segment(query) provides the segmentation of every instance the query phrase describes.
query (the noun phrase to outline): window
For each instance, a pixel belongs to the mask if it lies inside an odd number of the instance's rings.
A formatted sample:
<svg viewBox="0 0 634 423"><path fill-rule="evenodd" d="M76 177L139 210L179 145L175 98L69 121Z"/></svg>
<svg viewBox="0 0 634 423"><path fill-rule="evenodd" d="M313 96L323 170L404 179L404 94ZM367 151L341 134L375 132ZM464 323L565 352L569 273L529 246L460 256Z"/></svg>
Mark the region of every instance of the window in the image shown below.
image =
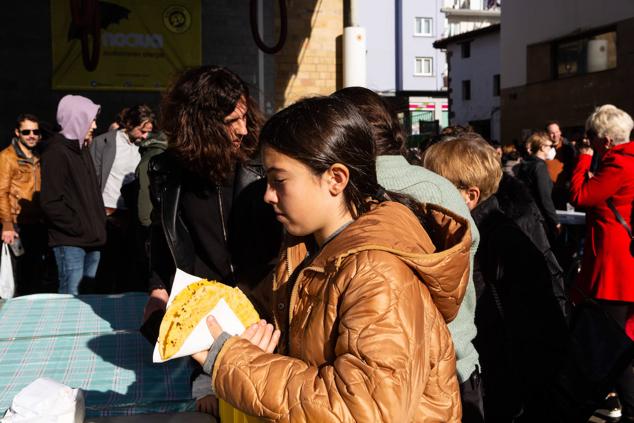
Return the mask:
<svg viewBox="0 0 634 423"><path fill-rule="evenodd" d="M415 17L415 34L413 35L420 36L433 36L433 18Z"/></svg>
<svg viewBox="0 0 634 423"><path fill-rule="evenodd" d="M416 57L415 62L415 75L422 76L433 76L433 58L429 57Z"/></svg>
<svg viewBox="0 0 634 423"><path fill-rule="evenodd" d="M463 80L462 83L462 99L465 100L470 100L471 98L471 81L469 80Z"/></svg>
<svg viewBox="0 0 634 423"><path fill-rule="evenodd" d="M616 39L616 32L612 31L594 35L586 36L575 39L562 41L555 44L555 70L557 78L561 78L611 69L616 68L617 64Z"/></svg>
<svg viewBox="0 0 634 423"><path fill-rule="evenodd" d="M461 57L464 58L469 58L470 56L470 48L471 42L463 42L465 43L461 43Z"/></svg>
<svg viewBox="0 0 634 423"><path fill-rule="evenodd" d="M494 75L493 76L493 96L495 97L499 97L500 95L500 74L496 74Z"/></svg>

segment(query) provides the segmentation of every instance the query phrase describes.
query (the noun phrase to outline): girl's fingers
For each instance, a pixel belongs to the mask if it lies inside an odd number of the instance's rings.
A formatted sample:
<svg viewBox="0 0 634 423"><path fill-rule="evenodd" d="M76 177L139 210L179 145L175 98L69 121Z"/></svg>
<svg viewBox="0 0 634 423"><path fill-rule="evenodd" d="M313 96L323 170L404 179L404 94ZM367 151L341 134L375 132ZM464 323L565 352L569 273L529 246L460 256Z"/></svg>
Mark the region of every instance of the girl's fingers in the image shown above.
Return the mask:
<svg viewBox="0 0 634 423"><path fill-rule="evenodd" d="M264 351L266 351L269 345L274 329L272 325L271 324L267 324L264 328L263 335L260 341L257 345Z"/></svg>
<svg viewBox="0 0 634 423"><path fill-rule="evenodd" d="M254 335L256 331L258 326L257 324L253 324L246 329L241 336L241 337L250 341L251 339Z"/></svg>
<svg viewBox="0 0 634 423"><path fill-rule="evenodd" d="M279 341L281 333L279 330L275 330L272 335L271 339L267 347L267 348L263 350L268 353L273 353Z"/></svg>
<svg viewBox="0 0 634 423"><path fill-rule="evenodd" d="M251 339L250 340L254 345L258 346L264 335L266 327L266 321L264 320L259 320L261 321L257 324L257 328L255 333Z"/></svg>
<svg viewBox="0 0 634 423"><path fill-rule="evenodd" d="M207 325L211 335L215 340L223 331L221 327L213 316L208 316L206 320Z"/></svg>

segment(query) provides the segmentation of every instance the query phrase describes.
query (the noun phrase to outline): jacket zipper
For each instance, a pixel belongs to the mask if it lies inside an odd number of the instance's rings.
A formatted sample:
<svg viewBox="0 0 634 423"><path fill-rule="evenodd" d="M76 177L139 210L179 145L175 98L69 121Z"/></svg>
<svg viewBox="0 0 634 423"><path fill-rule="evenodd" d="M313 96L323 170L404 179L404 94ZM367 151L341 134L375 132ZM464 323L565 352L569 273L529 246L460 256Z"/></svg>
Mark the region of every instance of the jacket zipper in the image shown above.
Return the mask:
<svg viewBox="0 0 634 423"><path fill-rule="evenodd" d="M228 251L228 240L227 231L225 225L224 213L223 206L221 191L221 186L217 184L216 187L217 194L220 214L221 219L221 223L225 245ZM233 264L230 257L229 262L230 270L234 285L236 285L237 281Z"/></svg>

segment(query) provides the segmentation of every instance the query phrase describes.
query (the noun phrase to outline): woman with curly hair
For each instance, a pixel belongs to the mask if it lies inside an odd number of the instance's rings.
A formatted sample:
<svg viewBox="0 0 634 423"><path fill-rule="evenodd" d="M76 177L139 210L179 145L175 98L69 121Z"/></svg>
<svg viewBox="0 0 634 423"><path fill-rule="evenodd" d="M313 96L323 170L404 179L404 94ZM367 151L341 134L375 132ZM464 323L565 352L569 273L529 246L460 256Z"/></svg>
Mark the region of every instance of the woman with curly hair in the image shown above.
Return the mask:
<svg viewBox="0 0 634 423"><path fill-rule="evenodd" d="M150 186L154 204L150 262L151 271L149 285L150 297L143 316L146 321L154 312L160 317L166 306L173 277L176 268L197 276L231 285L254 286L268 273L279 249L281 230L275 219L272 209L262 199L266 186L263 168L258 159L258 135L261 119L257 106L251 98L246 84L231 70L219 66L203 66L185 71L175 81L165 94L161 106L161 127L169 140L166 152L152 158L149 166ZM216 411L215 400L209 396L209 378L199 377L194 380L194 395L199 398L198 408L204 411Z"/></svg>

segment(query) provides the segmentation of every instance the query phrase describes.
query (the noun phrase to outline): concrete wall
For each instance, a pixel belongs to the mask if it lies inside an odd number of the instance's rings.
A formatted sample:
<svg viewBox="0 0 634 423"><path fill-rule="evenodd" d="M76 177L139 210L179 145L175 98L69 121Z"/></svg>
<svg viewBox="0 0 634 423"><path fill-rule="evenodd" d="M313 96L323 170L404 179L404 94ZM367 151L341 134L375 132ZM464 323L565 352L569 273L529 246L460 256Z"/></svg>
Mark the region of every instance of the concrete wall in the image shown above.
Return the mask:
<svg viewBox="0 0 634 423"><path fill-rule="evenodd" d="M560 37L578 31L582 31L623 20L634 16L634 2L630 0L613 0L607 1L585 0L559 0L555 2L548 0L505 0L502 10L503 25L501 31L502 71L502 88L521 86L525 84L527 71L526 49L528 45Z"/></svg>
<svg viewBox="0 0 634 423"><path fill-rule="evenodd" d="M461 58L461 45L457 43L450 44L447 49L449 55L450 75L450 112L454 114L450 119L451 124L463 125L475 120L495 119L500 106L500 96L493 96L493 75L500 74L500 33L496 32L483 35L473 39L471 43L471 53L469 58ZM471 80L471 100L462 100L462 80ZM491 138L500 140L499 120L491 129Z"/></svg>

